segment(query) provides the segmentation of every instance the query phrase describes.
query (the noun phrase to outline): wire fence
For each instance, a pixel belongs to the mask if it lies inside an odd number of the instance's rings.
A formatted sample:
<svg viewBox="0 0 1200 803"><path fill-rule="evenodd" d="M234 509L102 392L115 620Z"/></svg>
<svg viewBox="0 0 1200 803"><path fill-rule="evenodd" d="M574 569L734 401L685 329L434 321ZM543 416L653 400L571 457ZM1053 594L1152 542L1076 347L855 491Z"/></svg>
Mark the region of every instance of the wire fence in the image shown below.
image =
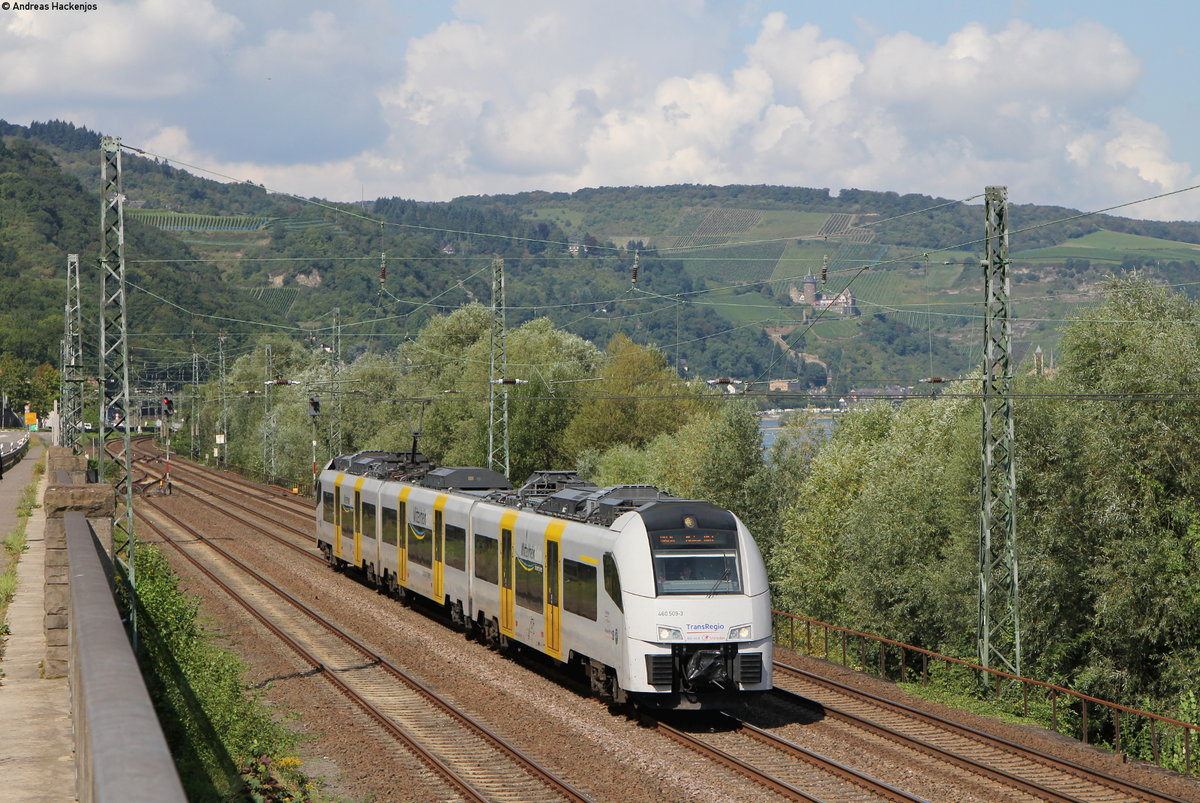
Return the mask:
<svg viewBox="0 0 1200 803"><path fill-rule="evenodd" d="M1060 734L1189 775L1200 770L1200 762L1193 760L1193 744L1200 736L1200 726L1093 697L1053 684L1026 678L904 643L776 610L774 616L775 644L892 681L939 687L988 699L1004 711L1034 720Z"/></svg>

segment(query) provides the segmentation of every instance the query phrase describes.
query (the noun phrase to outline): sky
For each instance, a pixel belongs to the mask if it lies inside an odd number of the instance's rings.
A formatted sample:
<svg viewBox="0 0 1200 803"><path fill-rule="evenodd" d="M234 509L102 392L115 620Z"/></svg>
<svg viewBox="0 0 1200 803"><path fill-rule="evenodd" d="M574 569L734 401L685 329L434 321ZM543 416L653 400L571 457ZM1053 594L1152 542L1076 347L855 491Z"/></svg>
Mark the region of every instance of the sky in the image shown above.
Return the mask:
<svg viewBox="0 0 1200 803"><path fill-rule="evenodd" d="M108 134L177 164L299 195L346 201L392 196L441 202L458 196L605 186L745 183L912 192L948 198L976 197L989 185L1007 185L1009 203L1055 204L1092 212L1170 192L1175 195L1113 211L1134 218L1200 220L1200 190L1176 192L1200 183L1200 108L1193 89L1200 65L1195 31L1200 12L1185 3L1058 0L1037 2L726 0L356 0L338 4L308 0L94 0L63 11L39 0L28 11L0 1L0 117L16 124L60 118Z"/></svg>

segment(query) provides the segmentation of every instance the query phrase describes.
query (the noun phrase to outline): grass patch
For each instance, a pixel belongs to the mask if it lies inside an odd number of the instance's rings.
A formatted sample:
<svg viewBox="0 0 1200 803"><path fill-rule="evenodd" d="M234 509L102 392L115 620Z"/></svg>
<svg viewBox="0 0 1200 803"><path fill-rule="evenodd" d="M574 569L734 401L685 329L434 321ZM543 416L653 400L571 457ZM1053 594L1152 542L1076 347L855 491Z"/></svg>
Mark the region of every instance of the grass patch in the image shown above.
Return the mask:
<svg viewBox="0 0 1200 803"><path fill-rule="evenodd" d="M179 589L179 580L157 548L142 542L136 549L140 649L139 662L189 800L313 800L314 785L303 775L294 751L298 738L261 696L253 693L244 678L246 666L237 655L216 645L217 634L201 622L198 598Z"/></svg>
<svg viewBox="0 0 1200 803"><path fill-rule="evenodd" d="M20 493L16 510L17 522L14 528L5 536L3 544L4 559L4 568L0 575L0 636L8 636L9 626L7 620L8 608L17 588L17 574L20 557L26 551L26 528L28 519L37 505L36 500L37 488L45 468L44 458L34 465L34 478Z"/></svg>
<svg viewBox="0 0 1200 803"><path fill-rule="evenodd" d="M727 320L736 325L759 324L765 326L800 322L802 315L799 307L784 307L756 292L737 293L727 289L721 289L708 292L697 296L694 301L696 305L710 307Z"/></svg>
<svg viewBox="0 0 1200 803"><path fill-rule="evenodd" d="M775 270L777 263L785 248L785 244L780 242L763 243L731 244L722 247L674 253L671 257L680 261L690 276L722 283L753 282L766 281Z"/></svg>
<svg viewBox="0 0 1200 803"><path fill-rule="evenodd" d="M1019 724L1042 726L1044 723L1032 717L1026 717L1013 713L1005 706L990 699L984 699L962 690L935 683L924 685L914 682L898 682L897 686L913 696L979 715Z"/></svg>
<svg viewBox="0 0 1200 803"><path fill-rule="evenodd" d="M1119 264L1126 255L1161 260L1200 260L1200 246L1192 244L1139 235L1102 230L1047 248L1023 250L1012 254L1012 259L1024 261L1045 261L1055 263L1070 259L1087 259L1093 262Z"/></svg>

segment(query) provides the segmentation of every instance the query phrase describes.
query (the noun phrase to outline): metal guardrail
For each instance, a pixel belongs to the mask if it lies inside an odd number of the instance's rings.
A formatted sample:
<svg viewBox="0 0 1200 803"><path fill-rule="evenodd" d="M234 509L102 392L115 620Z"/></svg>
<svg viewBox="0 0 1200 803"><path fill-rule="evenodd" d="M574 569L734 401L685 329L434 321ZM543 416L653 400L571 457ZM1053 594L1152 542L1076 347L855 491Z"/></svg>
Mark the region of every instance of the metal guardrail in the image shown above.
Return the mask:
<svg viewBox="0 0 1200 803"><path fill-rule="evenodd" d="M7 471L18 462L22 459L29 446L30 438L26 433L24 437L15 443L8 443L0 440L0 474Z"/></svg>
<svg viewBox="0 0 1200 803"><path fill-rule="evenodd" d="M940 662L948 673L952 668L973 676L978 685L991 690L995 701L1004 698L1007 690L1020 685L1020 714L1030 717L1030 692L1041 695L1043 705L1049 704L1052 730L1062 733L1060 721L1071 730L1067 733L1085 744L1096 743L1090 736L1094 729L1099 736L1102 728L1107 741L1099 745L1120 753L1124 747L1132 755L1165 766L1190 774L1200 768L1200 763L1192 759L1192 743L1200 738L1200 726L1104 700L1049 683L1022 677L915 646L773 609L776 643L805 654L860 669L883 679L906 681L918 676L922 685L930 684L930 662ZM1126 724L1124 737L1122 722L1129 717L1133 728ZM1165 761L1168 753L1175 755L1175 762ZM814 632L818 643L814 651Z"/></svg>
<svg viewBox="0 0 1200 803"><path fill-rule="evenodd" d="M69 671L76 739L77 791L79 801L152 802L186 800L175 766L114 601L102 557L103 551L83 513L70 511L64 515L70 574L70 644Z"/></svg>

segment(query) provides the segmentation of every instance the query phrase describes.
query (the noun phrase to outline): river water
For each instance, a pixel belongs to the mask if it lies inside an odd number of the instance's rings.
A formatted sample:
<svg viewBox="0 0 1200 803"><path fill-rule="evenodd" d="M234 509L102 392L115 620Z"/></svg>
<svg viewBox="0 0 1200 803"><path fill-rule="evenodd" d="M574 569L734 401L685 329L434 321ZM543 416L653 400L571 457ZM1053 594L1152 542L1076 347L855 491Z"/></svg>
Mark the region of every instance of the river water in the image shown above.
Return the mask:
<svg viewBox="0 0 1200 803"><path fill-rule="evenodd" d="M763 414L759 418L759 428L765 450L770 450L779 434L783 430L789 416L793 414L808 415L810 424L809 428L814 438L819 439L828 438L837 425L837 417L841 412L826 410L805 411L801 410L781 410Z"/></svg>

